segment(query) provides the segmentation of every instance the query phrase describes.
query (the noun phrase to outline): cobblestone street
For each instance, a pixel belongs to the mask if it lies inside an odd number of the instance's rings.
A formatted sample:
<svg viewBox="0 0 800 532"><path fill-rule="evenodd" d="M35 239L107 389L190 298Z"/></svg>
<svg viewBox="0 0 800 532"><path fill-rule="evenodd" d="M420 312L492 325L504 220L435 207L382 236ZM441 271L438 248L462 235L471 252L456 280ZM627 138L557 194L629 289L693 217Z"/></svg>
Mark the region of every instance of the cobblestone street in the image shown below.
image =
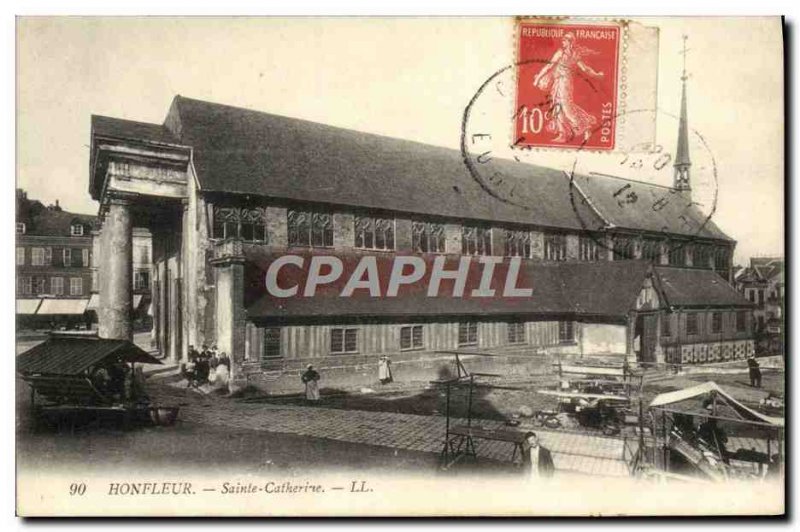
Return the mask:
<svg viewBox="0 0 800 532"><path fill-rule="evenodd" d="M185 422L297 435L431 453L438 453L442 448L445 429L445 418L440 416L427 416L396 413L333 409L322 406L307 407L303 406L250 403L217 396L203 396L198 392L157 383L149 388L154 401L159 403L181 405L180 419ZM609 476L628 476L628 470L623 458L623 439L537 429L542 444L551 450L556 470L583 474ZM502 461L509 461L514 447L509 443L475 440L478 457ZM491 429L503 426L499 421L473 419L473 425ZM464 419L452 419L453 424L466 423Z"/></svg>

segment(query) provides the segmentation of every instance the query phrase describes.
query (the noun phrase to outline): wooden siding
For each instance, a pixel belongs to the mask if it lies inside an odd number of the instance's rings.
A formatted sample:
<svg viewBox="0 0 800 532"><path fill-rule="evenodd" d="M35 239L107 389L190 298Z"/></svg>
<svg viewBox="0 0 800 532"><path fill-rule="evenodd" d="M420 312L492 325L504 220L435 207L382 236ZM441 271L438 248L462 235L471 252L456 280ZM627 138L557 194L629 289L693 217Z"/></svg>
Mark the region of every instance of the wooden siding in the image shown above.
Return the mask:
<svg viewBox="0 0 800 532"><path fill-rule="evenodd" d="M414 350L400 350L400 330L402 326L419 325L423 326L423 348L415 351L427 352L458 349L458 322L411 323L372 323L339 325L333 324L299 326L281 326L281 351L283 360L344 356L330 353L330 332L333 327L358 328L357 354L364 355L413 352ZM524 343L508 344L508 323L498 321L479 321L478 326L478 345L468 347L474 349L491 349L501 347L537 348L558 345L559 327L557 321L537 322L525 322L526 339ZM246 358L251 363L260 361L263 353L264 328L248 322L246 337L247 353Z"/></svg>
<svg viewBox="0 0 800 532"><path fill-rule="evenodd" d="M686 344L730 340L742 340L752 338L753 317L751 312L746 311L745 329L741 331L736 331L736 310L720 309L722 310L685 311L662 314L662 319L670 319L671 336L663 336L663 326L661 341L663 345ZM688 335L686 329L687 317L689 313L697 314L697 334ZM720 333L712 333L712 312L722 312L722 327Z"/></svg>

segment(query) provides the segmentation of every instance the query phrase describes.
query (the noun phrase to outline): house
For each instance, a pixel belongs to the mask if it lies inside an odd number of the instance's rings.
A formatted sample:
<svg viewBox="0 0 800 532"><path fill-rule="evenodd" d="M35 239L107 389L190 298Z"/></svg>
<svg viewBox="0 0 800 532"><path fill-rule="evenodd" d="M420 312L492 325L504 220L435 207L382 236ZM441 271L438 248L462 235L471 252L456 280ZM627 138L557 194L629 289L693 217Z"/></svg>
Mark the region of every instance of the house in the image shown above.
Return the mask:
<svg viewBox="0 0 800 532"><path fill-rule="evenodd" d="M70 325L86 325L89 318L86 313L91 288L92 232L98 223L95 216L69 212L62 209L57 200L53 205L46 206L37 200L30 199L24 190L16 189L16 311L18 322L22 327L50 327Z"/></svg>
<svg viewBox="0 0 800 532"><path fill-rule="evenodd" d="M29 199L25 190L17 189L16 237L17 317L22 328L28 326L50 328L81 325L88 328L97 321L96 312L99 300L97 257L101 256L99 241L94 237L99 234L97 216L63 211L57 199L54 205L45 206L38 200ZM147 307L149 303L151 255L151 236L145 228L136 228L133 233L134 265L134 316L147 329Z"/></svg>
<svg viewBox="0 0 800 532"><path fill-rule="evenodd" d="M736 288L749 301L754 304L755 334L759 340L760 350L774 352L782 352L782 338L784 323L784 309L785 301L784 297L785 283L784 277L785 265L783 257L752 257L749 266L738 271L734 282Z"/></svg>

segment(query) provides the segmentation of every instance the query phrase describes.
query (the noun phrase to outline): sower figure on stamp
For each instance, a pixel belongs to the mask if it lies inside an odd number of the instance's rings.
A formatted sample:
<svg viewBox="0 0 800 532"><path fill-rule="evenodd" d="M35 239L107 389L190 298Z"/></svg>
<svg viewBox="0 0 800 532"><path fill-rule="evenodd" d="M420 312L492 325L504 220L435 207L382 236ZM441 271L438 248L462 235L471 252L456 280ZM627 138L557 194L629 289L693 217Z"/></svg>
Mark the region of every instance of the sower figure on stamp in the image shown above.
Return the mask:
<svg viewBox="0 0 800 532"><path fill-rule="evenodd" d="M547 121L547 130L558 135L552 141L557 142L568 142L578 137L583 137L583 142L588 141L593 126L597 123L597 119L577 104L574 99L574 76L576 67L585 74L594 77L603 77L605 73L596 71L582 61L585 56L598 53L594 51L574 43L575 37L570 31L564 35L560 49L555 52L551 59L534 78L533 83L539 89L549 93L549 108L545 114Z"/></svg>
<svg viewBox="0 0 800 532"><path fill-rule="evenodd" d="M320 374L314 370L312 365L309 364L306 371L302 374L301 379L305 386L306 399L310 401L318 401L320 397L318 382L320 379Z"/></svg>

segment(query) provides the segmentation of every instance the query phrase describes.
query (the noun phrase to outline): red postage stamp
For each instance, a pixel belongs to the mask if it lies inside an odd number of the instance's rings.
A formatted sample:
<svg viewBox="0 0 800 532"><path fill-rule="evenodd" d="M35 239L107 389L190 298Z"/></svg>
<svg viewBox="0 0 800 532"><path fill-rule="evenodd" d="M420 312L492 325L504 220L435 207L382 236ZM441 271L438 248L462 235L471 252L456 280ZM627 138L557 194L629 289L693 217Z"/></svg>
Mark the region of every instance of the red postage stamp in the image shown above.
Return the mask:
<svg viewBox="0 0 800 532"><path fill-rule="evenodd" d="M515 146L604 150L613 150L615 145L617 106L617 75L620 51L620 26L612 24L573 24L530 22L521 21L517 26L517 100L514 130Z"/></svg>

